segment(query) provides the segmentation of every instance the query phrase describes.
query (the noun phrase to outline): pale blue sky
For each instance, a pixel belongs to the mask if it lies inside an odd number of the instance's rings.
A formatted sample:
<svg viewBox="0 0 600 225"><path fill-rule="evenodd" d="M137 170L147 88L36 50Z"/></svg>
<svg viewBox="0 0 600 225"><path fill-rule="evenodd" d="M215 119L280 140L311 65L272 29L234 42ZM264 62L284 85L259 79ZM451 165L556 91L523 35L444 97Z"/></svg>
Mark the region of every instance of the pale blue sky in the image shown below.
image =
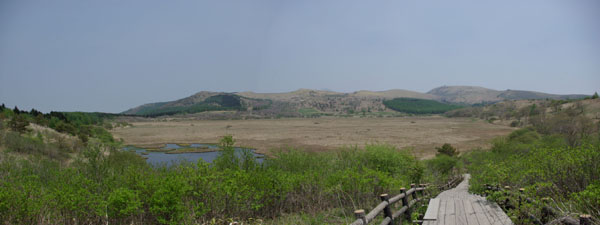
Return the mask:
<svg viewBox="0 0 600 225"><path fill-rule="evenodd" d="M600 90L600 1L595 0L411 1L355 1L343 0L286 1L282 0L262 1L196 1L104 0L100 1L56 0L48 1L0 0L0 102L26 109L33 107L43 111L90 111L119 112L144 103L172 100L188 96L199 91L227 91L284 92L300 88L327 89L337 91L404 89L425 92L441 85L475 85L499 90L512 89L529 90L560 94L590 94Z"/></svg>

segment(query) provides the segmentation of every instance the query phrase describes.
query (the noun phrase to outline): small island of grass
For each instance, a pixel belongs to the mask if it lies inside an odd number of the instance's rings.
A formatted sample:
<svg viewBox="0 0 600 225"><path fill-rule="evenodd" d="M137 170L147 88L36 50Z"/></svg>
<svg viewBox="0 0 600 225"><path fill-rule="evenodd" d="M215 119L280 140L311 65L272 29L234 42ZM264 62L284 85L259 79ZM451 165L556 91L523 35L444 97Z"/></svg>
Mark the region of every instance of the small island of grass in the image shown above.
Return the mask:
<svg viewBox="0 0 600 225"><path fill-rule="evenodd" d="M192 153L200 153L207 152L218 151L221 149L212 149L207 146L202 146L200 147L187 147L170 150L165 152L165 154L173 154Z"/></svg>

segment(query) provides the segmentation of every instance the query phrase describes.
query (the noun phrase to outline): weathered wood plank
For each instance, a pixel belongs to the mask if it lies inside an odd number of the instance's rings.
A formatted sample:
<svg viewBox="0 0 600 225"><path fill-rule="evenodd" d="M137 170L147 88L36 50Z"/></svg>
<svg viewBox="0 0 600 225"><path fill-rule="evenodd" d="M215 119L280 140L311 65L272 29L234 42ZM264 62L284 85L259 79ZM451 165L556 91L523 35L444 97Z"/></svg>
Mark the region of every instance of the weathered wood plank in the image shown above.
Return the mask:
<svg viewBox="0 0 600 225"><path fill-rule="evenodd" d="M455 203L456 218L457 224L463 224L463 225L467 224L467 222L465 210L462 199L458 198L454 198L453 200Z"/></svg>
<svg viewBox="0 0 600 225"><path fill-rule="evenodd" d="M496 203L490 202L489 201L488 208L489 213L493 215L497 222L493 223L494 224L498 224L502 225L507 224L512 224L512 220L511 222L510 219Z"/></svg>
<svg viewBox="0 0 600 225"><path fill-rule="evenodd" d="M469 175L465 175L465 179L454 188L440 193L435 199L439 199L439 203L430 202L423 225L453 225L457 224L464 225L496 225L513 224L509 217L499 208L497 204L488 201L484 198L480 196L474 195L468 193L468 186ZM432 211L437 211L437 219L433 220ZM437 205L437 209L435 207Z"/></svg>
<svg viewBox="0 0 600 225"><path fill-rule="evenodd" d="M450 225L459 225L457 222L456 218L455 203L453 199L454 198L449 198L448 200L447 198L447 203L445 217L445 224Z"/></svg>
<svg viewBox="0 0 600 225"><path fill-rule="evenodd" d="M473 208L472 203L473 198L467 198L469 199L464 199L462 200L467 222L466 224L469 225L476 225L480 224L476 216Z"/></svg>
<svg viewBox="0 0 600 225"><path fill-rule="evenodd" d="M480 201L484 201L486 200L482 198L478 198L471 202L476 216L479 223L482 224L491 224L491 222L487 216L484 211L484 208L479 203Z"/></svg>
<svg viewBox="0 0 600 225"><path fill-rule="evenodd" d="M433 198L435 199L430 199L430 201L428 205L427 210L424 216L423 220L437 220L439 209L440 203L440 199L438 198Z"/></svg>
<svg viewBox="0 0 600 225"><path fill-rule="evenodd" d="M502 223L490 207L490 202L489 202L485 200L482 200L477 202L481 205L483 212L486 216L490 222L489 224L494 225L501 225Z"/></svg>
<svg viewBox="0 0 600 225"><path fill-rule="evenodd" d="M437 221L425 221L424 220L423 225L436 225L439 224L435 222Z"/></svg>
<svg viewBox="0 0 600 225"><path fill-rule="evenodd" d="M446 223L446 219L445 217L446 211L447 201L443 199L441 199L440 202L440 209L438 213L438 224L444 224Z"/></svg>
<svg viewBox="0 0 600 225"><path fill-rule="evenodd" d="M503 222L498 216L495 209L493 208L495 207L500 208L495 205L488 201L480 201L480 204L484 207L484 211L490 219L492 225L503 225ZM501 213L504 214L504 212L500 209Z"/></svg>

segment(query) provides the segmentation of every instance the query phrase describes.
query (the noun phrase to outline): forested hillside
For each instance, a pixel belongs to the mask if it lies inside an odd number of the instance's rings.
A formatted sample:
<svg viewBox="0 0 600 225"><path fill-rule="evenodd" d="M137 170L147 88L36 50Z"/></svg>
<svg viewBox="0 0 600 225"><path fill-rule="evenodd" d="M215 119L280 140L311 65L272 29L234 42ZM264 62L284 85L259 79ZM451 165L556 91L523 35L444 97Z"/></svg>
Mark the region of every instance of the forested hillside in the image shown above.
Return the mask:
<svg viewBox="0 0 600 225"><path fill-rule="evenodd" d="M437 101L431 100L418 99L410 98L394 98L396 99L382 101L385 106L396 111L414 114L437 114L442 113L459 108L461 108L461 106L442 103Z"/></svg>
<svg viewBox="0 0 600 225"><path fill-rule="evenodd" d="M209 111L244 111L249 106L248 102L253 102L252 107L259 108L266 108L270 105L270 101L266 100L262 100L246 99L234 94L216 94L214 95L210 95L203 98L198 98L194 96L176 101L171 102L167 102L147 104L124 112L124 114L129 114L143 116L158 116L180 114L188 114Z"/></svg>

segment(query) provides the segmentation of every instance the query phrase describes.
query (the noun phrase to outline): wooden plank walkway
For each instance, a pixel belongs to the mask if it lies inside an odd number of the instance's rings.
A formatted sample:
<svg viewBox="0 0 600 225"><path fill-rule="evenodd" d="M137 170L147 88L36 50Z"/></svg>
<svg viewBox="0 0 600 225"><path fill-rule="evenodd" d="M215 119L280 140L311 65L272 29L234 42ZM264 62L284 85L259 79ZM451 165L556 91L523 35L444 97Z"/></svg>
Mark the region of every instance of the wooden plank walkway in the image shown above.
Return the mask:
<svg viewBox="0 0 600 225"><path fill-rule="evenodd" d="M513 223L497 204L488 201L483 197L468 193L468 182L470 178L470 174L465 174L464 180L454 188L440 193L435 199L431 201L427 211L424 220L423 225L512 225Z"/></svg>

